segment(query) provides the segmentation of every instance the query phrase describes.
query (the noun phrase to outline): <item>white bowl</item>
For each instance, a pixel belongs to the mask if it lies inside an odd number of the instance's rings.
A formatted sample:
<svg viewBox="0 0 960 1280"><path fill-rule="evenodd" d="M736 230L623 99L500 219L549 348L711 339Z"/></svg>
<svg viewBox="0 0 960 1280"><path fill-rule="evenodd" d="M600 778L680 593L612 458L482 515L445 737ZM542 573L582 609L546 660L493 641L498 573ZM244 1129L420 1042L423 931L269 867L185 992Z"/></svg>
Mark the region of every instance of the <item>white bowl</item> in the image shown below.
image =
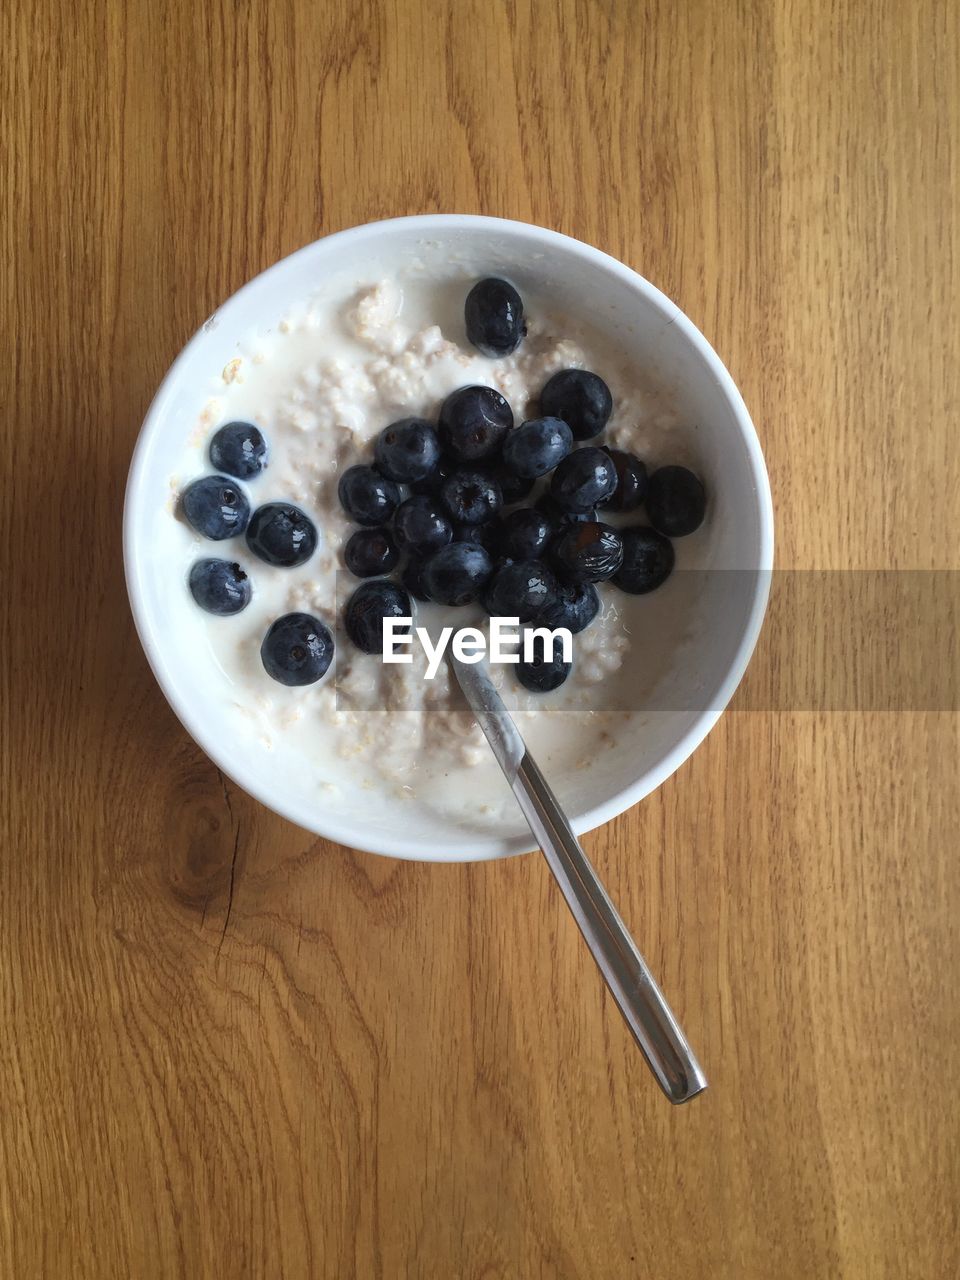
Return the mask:
<svg viewBox="0 0 960 1280"><path fill-rule="evenodd" d="M400 824L362 793L338 810L286 791L278 779L263 781L256 751L226 750L221 711L209 690L205 666L171 624L156 531L182 445L207 394L211 370L222 368L235 355L238 337L270 325L335 269L363 275L371 259L400 261L428 250L435 259L464 254L513 279L522 290L527 280L558 309L581 314L588 308L594 328L629 349L639 369L650 367L672 389L685 420L697 425L696 448L711 498L709 566L697 582L691 607L705 623L693 648L659 680L656 704L634 718L602 760L582 775L552 779L579 834L610 820L649 794L682 764L712 728L737 687L754 648L766 606L773 552L773 519L768 479L759 442L742 398L723 364L700 332L662 293L622 263L583 243L534 225L477 216L429 215L367 224L317 241L276 264L239 290L194 336L171 367L148 412L132 459L124 512L124 558L129 597L141 642L162 690L185 727L225 774L262 802L295 823L331 840L377 853L412 859L456 861L498 857L530 849L531 841L518 812L515 827L493 835L453 829L418 812Z"/></svg>

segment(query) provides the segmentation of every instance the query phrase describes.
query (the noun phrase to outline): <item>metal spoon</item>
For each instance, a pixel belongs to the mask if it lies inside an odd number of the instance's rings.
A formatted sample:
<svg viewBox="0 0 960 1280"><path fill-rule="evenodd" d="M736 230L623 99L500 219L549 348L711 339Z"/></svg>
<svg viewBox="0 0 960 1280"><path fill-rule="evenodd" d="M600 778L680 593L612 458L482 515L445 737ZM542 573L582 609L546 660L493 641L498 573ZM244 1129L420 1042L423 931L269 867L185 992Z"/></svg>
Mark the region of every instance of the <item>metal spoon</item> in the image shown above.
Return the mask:
<svg viewBox="0 0 960 1280"><path fill-rule="evenodd" d="M481 662L466 664L447 649L450 665L503 771L590 950L634 1038L664 1093L674 1104L687 1101L707 1088L707 1081L675 1017L577 839L555 797L527 748Z"/></svg>

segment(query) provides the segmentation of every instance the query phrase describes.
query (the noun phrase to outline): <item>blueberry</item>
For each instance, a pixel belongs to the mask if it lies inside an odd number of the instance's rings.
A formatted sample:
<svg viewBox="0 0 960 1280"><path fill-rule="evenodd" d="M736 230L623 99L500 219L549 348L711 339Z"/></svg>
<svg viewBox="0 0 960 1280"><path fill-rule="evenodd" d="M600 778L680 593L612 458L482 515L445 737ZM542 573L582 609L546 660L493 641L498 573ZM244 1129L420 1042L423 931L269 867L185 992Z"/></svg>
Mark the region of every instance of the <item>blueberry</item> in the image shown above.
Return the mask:
<svg viewBox="0 0 960 1280"><path fill-rule="evenodd" d="M410 558L401 574L402 584L413 598L421 602L426 602L428 598L422 579L423 574L424 562L418 558Z"/></svg>
<svg viewBox="0 0 960 1280"><path fill-rule="evenodd" d="M647 486L647 470L643 462L628 452L604 447L603 452L607 453L613 462L617 475L617 486L613 493L602 505L608 509L623 512L635 510L643 501Z"/></svg>
<svg viewBox="0 0 960 1280"><path fill-rule="evenodd" d="M219 541L242 534L247 526L250 516L249 502L234 480L222 475L206 475L190 483L181 495L181 505L186 519L196 532L209 539Z"/></svg>
<svg viewBox="0 0 960 1280"><path fill-rule="evenodd" d="M504 397L491 387L474 385L461 388L446 398L439 415L439 434L442 446L467 462L495 456L514 422L512 410Z"/></svg>
<svg viewBox="0 0 960 1280"><path fill-rule="evenodd" d="M456 522L467 524L480 524L488 520L497 513L502 503L502 495L497 483L481 470L465 470L456 472L445 481L441 490L441 500L445 509Z"/></svg>
<svg viewBox="0 0 960 1280"><path fill-rule="evenodd" d="M394 526L397 542L403 550L425 553L438 549L453 539L451 522L441 509L436 499L426 495L415 495L402 502L395 515Z"/></svg>
<svg viewBox="0 0 960 1280"><path fill-rule="evenodd" d="M498 519L493 519L478 525L471 525L463 523L456 523L453 527L453 541L460 542L472 542L484 548L492 558L498 553L500 544L500 523Z"/></svg>
<svg viewBox="0 0 960 1280"><path fill-rule="evenodd" d="M654 529L642 526L620 529L623 546L623 564L613 576L613 583L622 590L630 594L645 594L660 586L670 576L676 557L670 540Z"/></svg>
<svg viewBox="0 0 960 1280"><path fill-rule="evenodd" d="M261 431L255 426L246 422L235 421L222 426L212 437L209 448L209 459L215 469L241 479L250 479L262 472L267 464L267 446Z"/></svg>
<svg viewBox="0 0 960 1280"><path fill-rule="evenodd" d="M505 464L501 458L486 468L491 478L499 487L501 491L504 505L509 505L522 501L528 497L534 487L535 479L520 476Z"/></svg>
<svg viewBox="0 0 960 1280"><path fill-rule="evenodd" d="M518 617L521 623L536 622L547 609L556 602L558 585L555 575L547 566L538 561L519 561L499 567L486 595L493 616Z"/></svg>
<svg viewBox="0 0 960 1280"><path fill-rule="evenodd" d="M595 373L577 369L567 369L557 373L547 383L540 395L540 409L543 414L560 417L569 425L576 439L582 440L593 438L602 432L612 412L612 397L606 383Z"/></svg>
<svg viewBox="0 0 960 1280"><path fill-rule="evenodd" d="M556 602L548 607L539 621L541 625L551 628L565 627L573 634L577 634L589 626L599 611L600 599L596 589L591 582L577 584L559 583Z"/></svg>
<svg viewBox="0 0 960 1280"><path fill-rule="evenodd" d="M585 447L574 451L559 464L551 478L550 492L560 506L573 511L583 511L599 505L611 497L617 486L617 473L613 461L601 448Z"/></svg>
<svg viewBox="0 0 960 1280"><path fill-rule="evenodd" d="M467 542L454 542L436 552L426 561L423 569L422 580L429 598L436 603L459 606L467 604L476 598L492 573L492 562L488 553L479 544Z"/></svg>
<svg viewBox="0 0 960 1280"><path fill-rule="evenodd" d="M515 474L524 478L533 478L543 475L552 470L569 454L573 443L572 433L568 425L557 417L544 417L526 421L508 435L503 447L503 461Z"/></svg>
<svg viewBox="0 0 960 1280"><path fill-rule="evenodd" d="M651 524L660 532L670 537L684 536L694 532L701 524L705 515L706 498L704 488L698 477L688 469L678 466L666 466L654 471L649 479L646 496L646 511Z"/></svg>
<svg viewBox="0 0 960 1280"><path fill-rule="evenodd" d="M484 355L495 357L506 355L514 351L526 334L522 300L514 287L503 279L492 277L477 281L466 298L464 311L467 338Z"/></svg>
<svg viewBox="0 0 960 1280"><path fill-rule="evenodd" d="M564 508L548 492L542 494L536 501L535 507L561 531L569 523L592 521L597 519L596 509L588 509L584 511L571 511Z"/></svg>
<svg viewBox="0 0 960 1280"><path fill-rule="evenodd" d="M501 568L514 562L500 558L492 558L492 571L484 585L478 590L476 598L488 615L494 616L498 613L493 597L493 586L497 575Z"/></svg>
<svg viewBox="0 0 960 1280"><path fill-rule="evenodd" d="M450 454L441 452L440 458L430 473L421 480L410 483L409 487L412 494L434 496L438 495L445 481L462 466L462 462Z"/></svg>
<svg viewBox="0 0 960 1280"><path fill-rule="evenodd" d="M334 641L328 628L316 618L304 613L294 612L278 618L267 631L261 646L261 657L265 670L275 680L287 686L301 686L314 683L322 678L330 666L334 653Z"/></svg>
<svg viewBox="0 0 960 1280"><path fill-rule="evenodd" d="M196 560L191 567L188 577L188 585L193 598L199 607L209 613L221 616L233 615L243 610L250 601L252 592L250 580L239 564L216 558Z"/></svg>
<svg viewBox="0 0 960 1280"><path fill-rule="evenodd" d="M534 508L522 507L504 515L500 523L499 548L503 556L516 560L535 560L544 554L555 533L555 524L546 516Z"/></svg>
<svg viewBox="0 0 960 1280"><path fill-rule="evenodd" d="M317 546L318 538L316 527L304 512L292 504L275 502L263 505L252 514L246 533L248 548L255 554L269 564L282 567L293 567L303 564L311 557Z"/></svg>
<svg viewBox="0 0 960 1280"><path fill-rule="evenodd" d="M348 569L357 577L366 578L388 574L399 563L399 552L390 531L383 527L358 529L349 538L344 549L344 561Z"/></svg>
<svg viewBox="0 0 960 1280"><path fill-rule="evenodd" d="M595 582L607 580L617 572L622 564L624 553L623 543L619 531L601 522L587 522L570 525L561 535L553 549L554 559L563 577L572 582Z"/></svg>
<svg viewBox="0 0 960 1280"><path fill-rule="evenodd" d="M371 654L381 654L383 646L383 619L387 617L412 618L412 605L408 592L401 586L387 579L375 579L361 584L353 593L347 603L344 613L344 622L348 636L361 651ZM409 626L397 629L397 634L409 634L410 630Z"/></svg>
<svg viewBox="0 0 960 1280"><path fill-rule="evenodd" d="M572 664L563 660L561 640L556 638L550 642L549 650L544 654L544 644L539 640L536 645L534 657L532 662L519 661L516 668L517 680L528 690L534 692L551 692L564 683L569 674Z"/></svg>
<svg viewBox="0 0 960 1280"><path fill-rule="evenodd" d="M378 468L388 478L399 483L408 483L424 480L433 470L439 461L441 454L438 438L433 426L424 419L410 417L394 422L382 430L376 440L374 452Z"/></svg>
<svg viewBox="0 0 960 1280"><path fill-rule="evenodd" d="M401 499L400 490L395 482L385 477L372 466L356 465L347 469L340 478L338 486L339 501L348 515L359 524L371 526L385 523L391 519Z"/></svg>

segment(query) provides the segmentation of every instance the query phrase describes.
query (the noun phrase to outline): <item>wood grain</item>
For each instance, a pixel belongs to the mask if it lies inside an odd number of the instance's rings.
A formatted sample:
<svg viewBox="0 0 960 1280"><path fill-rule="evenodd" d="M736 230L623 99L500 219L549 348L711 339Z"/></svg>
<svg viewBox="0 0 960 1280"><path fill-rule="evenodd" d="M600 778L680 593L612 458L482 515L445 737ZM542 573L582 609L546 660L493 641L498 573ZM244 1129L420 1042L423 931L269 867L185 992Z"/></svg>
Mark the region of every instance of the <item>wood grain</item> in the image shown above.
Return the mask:
<svg viewBox="0 0 960 1280"><path fill-rule="evenodd" d="M147 672L126 607L120 560L121 490L137 427L165 368L201 319L253 273L318 235L385 214L472 210L533 220L584 238L631 263L670 294L716 344L751 406L772 471L781 568L957 570L960 509L957 196L960 40L951 4L802 0L669 3L385 0L111 3L13 0L0 8L0 340L3 854L0 870L0 1275L11 1277L626 1277L953 1277L960 1271L958 1123L960 748L956 707L885 713L770 704L745 694L692 759L648 801L585 842L701 1052L713 1087L692 1106L674 1111L659 1098L538 859L475 867L400 865L322 843L267 813L225 781L185 736ZM758 660L768 672L820 660L801 625L769 625Z"/></svg>

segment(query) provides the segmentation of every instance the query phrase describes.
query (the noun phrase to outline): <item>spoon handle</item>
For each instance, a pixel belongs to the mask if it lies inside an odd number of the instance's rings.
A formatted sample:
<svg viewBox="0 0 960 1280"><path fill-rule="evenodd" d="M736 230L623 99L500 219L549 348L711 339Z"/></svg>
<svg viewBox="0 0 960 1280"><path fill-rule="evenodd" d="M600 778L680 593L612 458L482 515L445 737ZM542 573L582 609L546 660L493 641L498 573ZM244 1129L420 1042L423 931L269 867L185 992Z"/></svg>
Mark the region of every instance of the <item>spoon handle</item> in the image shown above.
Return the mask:
<svg viewBox="0 0 960 1280"><path fill-rule="evenodd" d="M683 1103L707 1088L707 1080L669 1006L569 824L554 795L532 757L525 750L512 783L514 793L549 866L637 1044L666 1096L674 1103Z"/></svg>

